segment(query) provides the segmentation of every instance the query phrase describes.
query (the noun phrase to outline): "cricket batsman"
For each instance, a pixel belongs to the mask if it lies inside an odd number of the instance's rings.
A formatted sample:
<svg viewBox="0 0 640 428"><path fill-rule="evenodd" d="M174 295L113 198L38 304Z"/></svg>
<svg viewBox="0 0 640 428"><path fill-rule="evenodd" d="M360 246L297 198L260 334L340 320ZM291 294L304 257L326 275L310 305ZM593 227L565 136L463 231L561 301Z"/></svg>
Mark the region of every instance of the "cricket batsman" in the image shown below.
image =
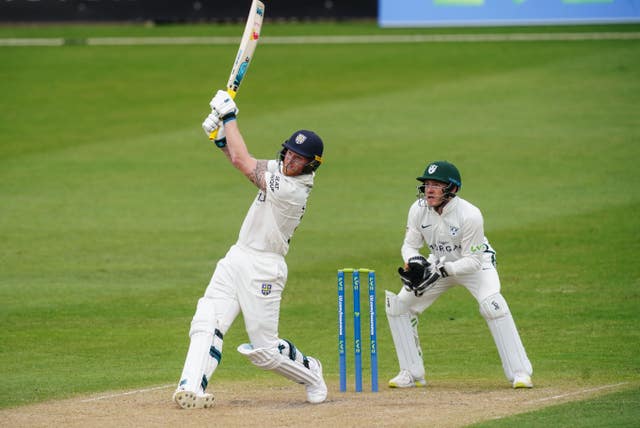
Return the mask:
<svg viewBox="0 0 640 428"><path fill-rule="evenodd" d="M203 128L207 136L218 130L215 143L233 166L259 189L241 227L237 241L218 263L203 297L199 299L189 332L190 343L181 377L173 398L179 407L189 409L210 407L213 403L214 395L207 391L212 376L222 358L224 336L237 316L242 312L249 342L239 346L238 351L257 367L277 373L297 383L305 385L307 402L322 403L328 395L320 361L304 354L291 342L278 336L278 325L281 299L288 273L285 257L289 249L289 243L305 212L308 198L313 187L315 172L322 162L323 142L313 131L297 130L285 141L277 160L258 160L250 155L236 120L238 110L234 101L226 91L218 91L210 103L213 112L203 121Z"/></svg>
<svg viewBox="0 0 640 428"><path fill-rule="evenodd" d="M507 303L501 293L501 286L496 267L496 254L484 235L483 218L480 209L456 195L462 186L460 173L454 165L446 161L437 161L428 164L423 174L416 179L420 182L418 198L409 209L405 238L401 250L404 266L398 269L403 285L398 295L386 290L386 312L400 367L400 373L389 381L390 388L422 387L426 385L425 372L417 327L419 315L423 312L442 294L456 285L464 286L478 302L480 313L487 323L497 348L506 377L514 388L532 388L532 366L525 351ZM426 246L430 253L426 259L419 251Z"/></svg>

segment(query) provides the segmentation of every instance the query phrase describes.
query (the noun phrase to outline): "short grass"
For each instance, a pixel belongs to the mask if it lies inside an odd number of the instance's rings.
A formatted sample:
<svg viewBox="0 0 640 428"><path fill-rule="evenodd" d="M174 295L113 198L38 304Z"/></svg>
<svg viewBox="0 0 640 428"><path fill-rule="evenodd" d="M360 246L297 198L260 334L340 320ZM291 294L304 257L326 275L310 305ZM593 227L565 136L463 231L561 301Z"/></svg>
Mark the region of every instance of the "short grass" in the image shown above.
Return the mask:
<svg viewBox="0 0 640 428"><path fill-rule="evenodd" d="M637 388L625 391L606 395L589 401L587 405L583 402L577 402L549 407L543 410L524 414L494 421L491 421L470 425L474 428L495 428L516 426L525 428L534 427L552 426L589 428L604 427L635 427L640 417L640 392Z"/></svg>
<svg viewBox="0 0 640 428"><path fill-rule="evenodd" d="M284 138L297 128L312 128L325 138L326 150L306 216L294 239L288 259L290 274L282 308L280 332L307 353L321 357L328 379L337 380L335 269L345 266L367 266L377 269L380 302L385 289L398 290L396 274L407 211L415 196L415 178L431 159L447 159L459 165L464 180L461 195L484 210L486 234L496 249L503 287L541 386L557 383L589 386L624 382L637 383L640 377L638 316L640 171L635 164L640 154L640 42L604 41L260 46L238 99L241 127L252 152L259 158L273 158ZM0 394L2 408L95 391L131 388L177 381L186 351L189 320L216 263L233 242L255 190L208 142L200 127L213 91L225 83L236 46L146 46L96 47L73 45L61 47L0 47L0 270L0 368L5 388ZM502 371L493 342L472 298L462 288L441 297L422 317L421 330L430 380L502 379ZM0 36L193 35L239 33L239 26L101 27L0 28ZM253 378L268 383L271 375L254 369L233 349L246 338L240 317L225 339L223 363L215 375L220 379ZM273 34L330 33L378 34L383 31L370 24L265 28ZM381 383L396 373L397 363L383 312L378 319ZM594 405L617 412L606 398L570 407L586 415ZM623 407L621 421L638 420L632 405ZM636 388L622 395L624 401L637 402ZM619 26L606 31L638 31L637 26ZM554 408L534 415L554 414Z"/></svg>

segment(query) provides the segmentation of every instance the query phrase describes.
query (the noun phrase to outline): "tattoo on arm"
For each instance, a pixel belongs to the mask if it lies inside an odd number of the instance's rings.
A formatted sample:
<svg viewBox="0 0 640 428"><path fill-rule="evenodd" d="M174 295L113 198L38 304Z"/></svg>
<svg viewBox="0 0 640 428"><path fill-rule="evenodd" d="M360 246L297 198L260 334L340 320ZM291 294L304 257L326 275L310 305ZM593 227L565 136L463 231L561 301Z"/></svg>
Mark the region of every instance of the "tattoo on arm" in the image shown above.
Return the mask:
<svg viewBox="0 0 640 428"><path fill-rule="evenodd" d="M249 180L255 184L259 189L264 190L266 189L265 172L267 169L267 160L258 160L255 168L248 176Z"/></svg>

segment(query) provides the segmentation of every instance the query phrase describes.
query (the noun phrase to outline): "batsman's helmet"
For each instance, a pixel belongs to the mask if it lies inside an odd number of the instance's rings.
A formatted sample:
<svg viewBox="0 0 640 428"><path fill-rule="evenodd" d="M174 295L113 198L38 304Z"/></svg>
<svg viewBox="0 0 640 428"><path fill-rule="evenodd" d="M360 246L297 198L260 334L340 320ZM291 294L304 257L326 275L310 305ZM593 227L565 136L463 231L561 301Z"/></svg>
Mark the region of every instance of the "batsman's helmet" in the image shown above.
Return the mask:
<svg viewBox="0 0 640 428"><path fill-rule="evenodd" d="M290 135L292 136L282 144L283 148L280 152L280 160L283 160L288 149L306 158L311 159L305 166L302 172L306 174L313 172L322 164L323 144L323 140L315 133L308 130L299 130Z"/></svg>
<svg viewBox="0 0 640 428"><path fill-rule="evenodd" d="M422 176L415 178L419 181L424 183L427 180L433 180L445 183L448 186L443 190L446 197L450 198L454 197L456 192L462 187L461 176L457 168L451 163L447 161L436 161L429 164L426 168ZM423 186L419 186L420 193L424 194L424 188L420 189ZM454 187L458 188L454 191Z"/></svg>

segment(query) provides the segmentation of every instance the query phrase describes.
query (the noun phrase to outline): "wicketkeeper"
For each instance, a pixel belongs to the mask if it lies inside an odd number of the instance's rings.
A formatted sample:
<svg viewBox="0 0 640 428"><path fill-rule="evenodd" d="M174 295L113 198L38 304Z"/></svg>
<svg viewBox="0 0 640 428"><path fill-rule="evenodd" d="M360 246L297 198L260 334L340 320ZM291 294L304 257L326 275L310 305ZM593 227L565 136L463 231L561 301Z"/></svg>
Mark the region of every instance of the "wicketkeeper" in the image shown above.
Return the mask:
<svg viewBox="0 0 640 428"><path fill-rule="evenodd" d="M429 164L422 175L416 179L421 182L417 201L413 203L409 210L405 236L401 251L405 266L398 269L403 285L398 295L386 290L386 312L400 366L400 373L389 381L389 386L393 388L422 387L426 385L425 372L417 327L419 315L424 311L442 294L456 285L463 285L478 302L480 313L486 321L496 344L505 375L514 388L531 388L533 384L531 379L532 368L506 301L500 292L501 288L499 277L495 267L496 255L484 234L482 214L478 208L456 195L462 186L460 173L454 165L445 161L437 161ZM428 258L422 257L420 250L425 244L430 253Z"/></svg>
<svg viewBox="0 0 640 428"><path fill-rule="evenodd" d="M214 396L206 391L212 375L221 360L224 336L237 316L242 312L249 342L238 347L238 351L261 369L271 370L295 382L306 385L306 400L315 404L325 401L327 394L320 361L304 354L289 341L278 337L278 326L281 297L287 278L287 266L284 258L288 251L290 240L305 211L307 201L313 186L315 172L322 162L323 142L316 133L306 130L295 131L283 144L277 160L257 160L249 154L236 120L238 110L234 101L226 91L218 91L210 103L213 112L202 123L207 137L218 128L215 142L235 168L242 172L259 190L244 220L237 241L218 263L204 295L198 302L189 333L191 339L179 385L173 396L175 402L182 408L196 408L211 407Z"/></svg>

